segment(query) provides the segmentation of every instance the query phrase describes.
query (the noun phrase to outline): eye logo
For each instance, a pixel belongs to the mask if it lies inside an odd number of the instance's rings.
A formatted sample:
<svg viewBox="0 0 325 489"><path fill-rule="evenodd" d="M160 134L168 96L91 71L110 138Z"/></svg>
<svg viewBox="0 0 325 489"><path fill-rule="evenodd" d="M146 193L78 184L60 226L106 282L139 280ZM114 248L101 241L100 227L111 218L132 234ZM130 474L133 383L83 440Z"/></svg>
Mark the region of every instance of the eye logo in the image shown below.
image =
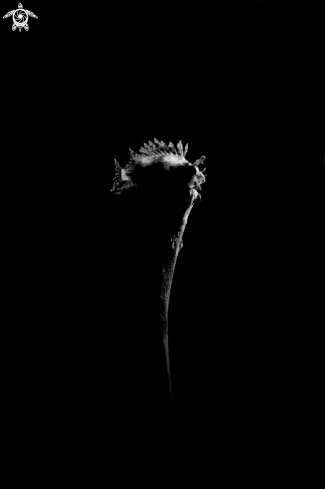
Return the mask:
<svg viewBox="0 0 325 489"><path fill-rule="evenodd" d="M27 32L29 29L28 22L28 18L29 16L37 19L39 18L32 12L23 8L23 4L19 3L18 8L9 12L3 16L3 19L7 18L11 16L12 16L13 20L12 30L14 31L18 28L20 32L23 27Z"/></svg>

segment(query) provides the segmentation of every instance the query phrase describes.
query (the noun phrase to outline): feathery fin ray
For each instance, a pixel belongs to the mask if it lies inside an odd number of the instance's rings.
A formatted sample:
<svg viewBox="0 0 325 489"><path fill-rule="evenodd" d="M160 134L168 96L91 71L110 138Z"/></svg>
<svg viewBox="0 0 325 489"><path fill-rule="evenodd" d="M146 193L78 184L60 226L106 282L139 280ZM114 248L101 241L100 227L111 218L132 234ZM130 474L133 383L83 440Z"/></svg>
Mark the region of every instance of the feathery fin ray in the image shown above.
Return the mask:
<svg viewBox="0 0 325 489"><path fill-rule="evenodd" d="M183 150L182 140L177 145L177 151L171 142L167 145L162 141L160 142L154 137L154 143L150 142L144 143L137 154L130 147L130 160L123 169L114 157L115 167L115 175L113 179L113 188L110 190L120 194L120 193L129 188L138 186L139 182L144 182L147 176L143 174L143 169L151 167L153 168L157 167L158 172L149 173L148 175L161 175L159 168L167 171L174 168L179 167L189 168L190 167L199 167L207 157L203 156L192 164L185 159L188 149L188 142ZM197 169L195 174L184 169L179 175L183 175L183 182L189 187L197 190L201 190L201 184L205 182L204 168L202 172ZM154 184L154 176L151 184Z"/></svg>

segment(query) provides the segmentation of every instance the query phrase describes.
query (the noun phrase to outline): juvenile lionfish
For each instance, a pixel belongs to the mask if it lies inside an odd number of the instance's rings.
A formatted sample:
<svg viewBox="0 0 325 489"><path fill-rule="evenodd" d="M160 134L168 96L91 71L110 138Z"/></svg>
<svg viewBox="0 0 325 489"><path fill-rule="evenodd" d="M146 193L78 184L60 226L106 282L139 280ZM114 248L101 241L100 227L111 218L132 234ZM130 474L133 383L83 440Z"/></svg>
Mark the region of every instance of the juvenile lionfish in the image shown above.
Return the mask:
<svg viewBox="0 0 325 489"><path fill-rule="evenodd" d="M178 153L172 143L167 146L164 142L160 142L156 139L154 139L155 144L149 141L149 144L144 143L144 146L139 149L139 155L130 149L130 159L125 168L122 168L115 158L115 174L111 191L120 194L129 188L142 187L147 186L152 187L156 184L163 185L168 183L173 184L183 184L198 191L201 190L201 186L205 181L204 168L201 172L198 167L206 159L204 155L192 164L185 157L188 150L188 144L186 144L184 151L181 140L177 145Z"/></svg>

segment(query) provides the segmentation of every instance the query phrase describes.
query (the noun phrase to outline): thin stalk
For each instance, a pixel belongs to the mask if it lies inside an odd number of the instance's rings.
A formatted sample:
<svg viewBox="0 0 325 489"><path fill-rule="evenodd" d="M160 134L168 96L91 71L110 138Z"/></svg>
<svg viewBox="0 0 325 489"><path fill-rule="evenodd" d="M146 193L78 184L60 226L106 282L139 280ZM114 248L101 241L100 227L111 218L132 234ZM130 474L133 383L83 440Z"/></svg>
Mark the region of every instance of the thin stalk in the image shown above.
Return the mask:
<svg viewBox="0 0 325 489"><path fill-rule="evenodd" d="M177 232L170 240L170 245L162 264L161 273L162 278L160 292L160 302L161 312L160 316L161 324L161 329L163 336L163 340L165 356L166 368L168 377L169 391L169 399L170 407L173 408L173 397L171 377L170 366L168 333L168 314L171 288L177 259L179 253L183 246L183 242L182 239L189 216L198 194L193 188L191 191L191 200L186 210L183 215L181 224Z"/></svg>

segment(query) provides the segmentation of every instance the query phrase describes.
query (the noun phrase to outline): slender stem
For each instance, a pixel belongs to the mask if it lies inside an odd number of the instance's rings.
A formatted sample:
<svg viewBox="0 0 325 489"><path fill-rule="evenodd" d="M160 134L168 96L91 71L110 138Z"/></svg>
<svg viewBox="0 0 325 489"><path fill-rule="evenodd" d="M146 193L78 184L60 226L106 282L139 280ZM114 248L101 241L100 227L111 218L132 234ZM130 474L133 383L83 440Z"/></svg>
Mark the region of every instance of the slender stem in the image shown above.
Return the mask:
<svg viewBox="0 0 325 489"><path fill-rule="evenodd" d="M181 224L176 234L170 239L170 246L166 253L166 255L163 260L161 272L162 280L161 285L160 296L161 314L160 314L163 338L166 365L169 387L169 396L170 406L172 407L173 398L170 368L168 333L168 313L171 288L177 259L179 251L182 249L183 244L182 239L190 212L198 195L194 188L191 193L191 199L187 208L183 215Z"/></svg>

